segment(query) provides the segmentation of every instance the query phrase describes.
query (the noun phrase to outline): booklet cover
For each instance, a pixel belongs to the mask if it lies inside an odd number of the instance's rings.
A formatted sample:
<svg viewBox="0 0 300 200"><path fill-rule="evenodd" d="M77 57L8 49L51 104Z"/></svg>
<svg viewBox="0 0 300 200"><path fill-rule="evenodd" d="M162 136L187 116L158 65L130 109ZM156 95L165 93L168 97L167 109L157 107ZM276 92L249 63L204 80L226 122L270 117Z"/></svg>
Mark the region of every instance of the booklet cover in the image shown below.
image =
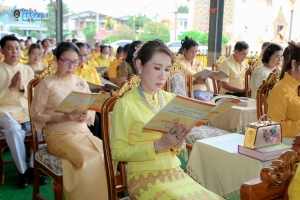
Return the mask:
<svg viewBox="0 0 300 200"><path fill-rule="evenodd" d="M29 112L28 110L24 109L25 110L17 111L5 112L5 113L13 122L21 124L26 122L30 121Z"/></svg>
<svg viewBox="0 0 300 200"><path fill-rule="evenodd" d="M155 131L163 133L167 133L174 125L177 122L181 124L185 124L189 128L196 126L200 126L211 120L217 116L221 113L230 108L234 105L240 102L239 100L235 99L229 102L225 102L219 105L207 102L200 101L195 99L193 99L179 95L176 95L173 99L158 112L143 128L145 130Z"/></svg>
<svg viewBox="0 0 300 200"><path fill-rule="evenodd" d="M213 71L206 69L205 69L201 71L196 73L196 74L193 75L194 78L202 77L203 78L210 77L216 80L218 80L230 77L224 72L222 71Z"/></svg>
<svg viewBox="0 0 300 200"><path fill-rule="evenodd" d="M113 83L107 80L105 80L101 79L101 80L103 84L101 85L95 84L87 81L88 84L90 89L92 92L99 88L99 87L103 87L104 90L117 90L119 87Z"/></svg>
<svg viewBox="0 0 300 200"><path fill-rule="evenodd" d="M111 96L110 93L106 92L94 93L85 93L73 91L72 90L69 94L55 109L56 112L69 113L77 109L86 110L93 110L99 112L101 112L102 105L106 99L107 99Z"/></svg>

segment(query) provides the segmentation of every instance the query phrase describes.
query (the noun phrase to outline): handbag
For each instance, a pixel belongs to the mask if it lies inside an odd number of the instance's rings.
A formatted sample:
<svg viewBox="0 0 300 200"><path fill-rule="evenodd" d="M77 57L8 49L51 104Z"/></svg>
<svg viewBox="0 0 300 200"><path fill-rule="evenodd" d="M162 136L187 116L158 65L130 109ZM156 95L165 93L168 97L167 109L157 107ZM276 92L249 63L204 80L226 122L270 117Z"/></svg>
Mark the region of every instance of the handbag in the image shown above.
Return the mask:
<svg viewBox="0 0 300 200"><path fill-rule="evenodd" d="M265 114L259 118L258 122L253 123L249 123L246 128L244 143L244 147L251 148L251 149L256 148L258 148L272 145L276 144L281 143L282 139L282 135L281 124L277 122L273 121L271 121L271 117L269 115ZM265 116L269 116L269 121L262 121L262 120Z"/></svg>

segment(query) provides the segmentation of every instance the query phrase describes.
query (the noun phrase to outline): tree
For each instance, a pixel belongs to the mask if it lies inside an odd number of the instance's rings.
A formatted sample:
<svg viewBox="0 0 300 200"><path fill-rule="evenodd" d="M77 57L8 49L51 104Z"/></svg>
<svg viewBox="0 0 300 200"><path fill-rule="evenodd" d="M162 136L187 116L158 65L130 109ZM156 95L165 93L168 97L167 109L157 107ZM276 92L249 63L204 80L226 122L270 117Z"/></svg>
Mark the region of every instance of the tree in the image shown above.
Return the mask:
<svg viewBox="0 0 300 200"><path fill-rule="evenodd" d="M39 38L39 33L36 31L30 31L29 36L36 38Z"/></svg>
<svg viewBox="0 0 300 200"><path fill-rule="evenodd" d="M178 38L179 40L183 40L186 36L196 41L199 41L200 36L201 38L201 33L199 31L191 30L190 31L186 31L181 34Z"/></svg>
<svg viewBox="0 0 300 200"><path fill-rule="evenodd" d="M186 6L180 5L178 8L178 9L177 13L181 13L188 14L189 8L188 10L188 6Z"/></svg>
<svg viewBox="0 0 300 200"><path fill-rule="evenodd" d="M104 39L105 44L106 43L110 42L114 42L118 40L125 40L123 39L130 40L135 40L135 33L133 29L126 25L124 25L120 24L122 25L117 25L111 34Z"/></svg>
<svg viewBox="0 0 300 200"><path fill-rule="evenodd" d="M10 27L9 31L10 29L10 33L11 32L19 34L20 36L24 36L25 35L23 30L21 30L16 27Z"/></svg>
<svg viewBox="0 0 300 200"><path fill-rule="evenodd" d="M47 11L49 18L49 20L43 20L43 24L48 28L47 37L52 38L56 37L56 13L54 7L50 2L48 5L47 3ZM68 4L63 3L63 15L67 14L69 13L69 9L67 5ZM67 19L65 18L63 18L63 22L67 22Z"/></svg>
<svg viewBox="0 0 300 200"><path fill-rule="evenodd" d="M164 42L169 42L170 40L170 32L168 28L163 24L158 23L154 22L147 22L143 28L143 32L140 35L139 40L143 41L141 42L146 42L152 40L159 39L163 41Z"/></svg>
<svg viewBox="0 0 300 200"><path fill-rule="evenodd" d="M89 24L91 25L89 26L84 27L83 32L87 40L92 40L93 38L97 33L96 29L96 25L94 22L93 24Z"/></svg>
<svg viewBox="0 0 300 200"><path fill-rule="evenodd" d="M198 42L202 44L207 45L208 43L208 38L209 34L210 33L206 32L202 34L201 34L199 38L198 37Z"/></svg>
<svg viewBox="0 0 300 200"><path fill-rule="evenodd" d="M105 16L106 20L104 25L105 29L110 30L114 29L113 28L115 23L114 19L109 16Z"/></svg>
<svg viewBox="0 0 300 200"><path fill-rule="evenodd" d="M127 20L127 24L128 26L133 28L134 21L134 17L135 17L135 30L139 30L140 27L141 29L144 25L144 17L140 12L137 16L132 16ZM149 22L153 21L152 20L146 17L146 23Z"/></svg>

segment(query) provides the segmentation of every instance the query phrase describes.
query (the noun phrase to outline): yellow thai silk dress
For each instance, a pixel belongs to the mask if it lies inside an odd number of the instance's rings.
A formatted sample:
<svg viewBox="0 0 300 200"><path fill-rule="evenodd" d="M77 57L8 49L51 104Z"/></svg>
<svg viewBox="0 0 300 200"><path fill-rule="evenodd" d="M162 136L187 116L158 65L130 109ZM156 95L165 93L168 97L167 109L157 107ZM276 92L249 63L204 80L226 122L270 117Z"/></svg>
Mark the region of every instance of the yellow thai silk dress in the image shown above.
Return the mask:
<svg viewBox="0 0 300 200"><path fill-rule="evenodd" d="M89 110L86 122L71 121L52 124L45 123L50 120L52 116L63 115L54 111L55 109L72 90L82 92L90 92L88 84L83 78L73 75L67 78L62 78L55 75L50 75L45 78L36 86L30 114L36 131L39 132L43 130L45 140L47 144L49 151L54 155L61 158L62 162L63 176L63 183L64 195L66 200L80 200L84 199L101 200L108 200L108 191L107 186L106 171L104 163L102 141L91 133L87 125L93 125L94 121L95 112Z"/></svg>
<svg viewBox="0 0 300 200"><path fill-rule="evenodd" d="M212 200L222 199L222 198L204 188L192 179L181 170L180 165L180 161L177 157L175 152L171 150L155 153L154 148L154 141L159 140L163 133L142 130L142 128L155 114L154 110L146 103L140 95L136 86L136 88L126 94L116 102L113 112L112 125L111 145L112 156L113 160L120 161L126 161L128 164L127 172L128 184L128 189L131 200L141 199L142 200L159 199L164 200L175 199L188 200L195 199L199 200L203 199ZM159 109L158 93L156 93L154 101L151 95L144 93L147 100L155 107ZM160 90L164 104L167 104L174 96L173 94Z"/></svg>

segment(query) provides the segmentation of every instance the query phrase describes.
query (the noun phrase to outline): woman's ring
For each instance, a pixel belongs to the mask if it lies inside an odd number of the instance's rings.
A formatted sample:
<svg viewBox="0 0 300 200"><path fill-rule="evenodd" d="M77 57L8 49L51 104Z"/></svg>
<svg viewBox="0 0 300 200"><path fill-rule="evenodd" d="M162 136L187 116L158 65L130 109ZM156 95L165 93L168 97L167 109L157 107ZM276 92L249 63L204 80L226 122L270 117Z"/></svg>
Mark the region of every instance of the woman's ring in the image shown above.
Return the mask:
<svg viewBox="0 0 300 200"><path fill-rule="evenodd" d="M177 136L179 135L176 135L177 140L181 139Z"/></svg>

